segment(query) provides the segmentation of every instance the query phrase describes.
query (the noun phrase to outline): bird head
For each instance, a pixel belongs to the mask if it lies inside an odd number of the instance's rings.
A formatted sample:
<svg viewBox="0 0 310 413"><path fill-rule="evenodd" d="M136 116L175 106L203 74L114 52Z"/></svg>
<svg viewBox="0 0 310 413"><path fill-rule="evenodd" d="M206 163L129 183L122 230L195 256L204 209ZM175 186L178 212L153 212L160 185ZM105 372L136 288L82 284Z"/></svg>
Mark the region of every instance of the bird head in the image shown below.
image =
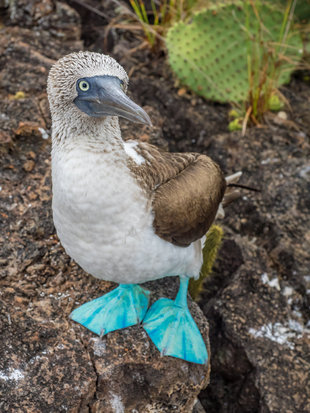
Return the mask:
<svg viewBox="0 0 310 413"><path fill-rule="evenodd" d="M94 118L105 118L108 116L119 116L134 122L151 125L150 119L146 112L126 95L128 84L128 77L124 69L114 59L109 56L97 53L89 52L80 52L76 53L72 53L58 60L52 67L49 74L47 86L48 95L52 116L57 114L66 113L74 115L84 116Z"/></svg>

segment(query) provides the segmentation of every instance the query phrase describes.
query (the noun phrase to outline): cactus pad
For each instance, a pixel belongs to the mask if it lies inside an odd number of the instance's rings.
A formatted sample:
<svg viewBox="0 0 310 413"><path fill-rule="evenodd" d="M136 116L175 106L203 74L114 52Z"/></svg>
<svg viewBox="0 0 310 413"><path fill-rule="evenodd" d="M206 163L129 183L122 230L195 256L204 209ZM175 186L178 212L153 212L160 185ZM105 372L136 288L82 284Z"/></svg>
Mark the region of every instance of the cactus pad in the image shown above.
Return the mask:
<svg viewBox="0 0 310 413"><path fill-rule="evenodd" d="M198 94L212 100L223 102L241 102L246 100L250 89L248 67L248 58L252 59L251 64L254 69L262 70L265 62L266 48L270 51L275 50L279 41L280 31L283 19L283 12L275 9L272 5L262 4L259 10L260 23L251 6L232 4L202 11L194 15L190 23L179 22L169 29L166 40L170 65L180 80ZM280 56L284 57L275 74L267 72L267 76L274 76L276 81L274 86L278 86L289 81L290 75L300 57L302 42L299 34L289 32L285 42L286 47L282 47ZM290 61L291 57L294 62Z"/></svg>

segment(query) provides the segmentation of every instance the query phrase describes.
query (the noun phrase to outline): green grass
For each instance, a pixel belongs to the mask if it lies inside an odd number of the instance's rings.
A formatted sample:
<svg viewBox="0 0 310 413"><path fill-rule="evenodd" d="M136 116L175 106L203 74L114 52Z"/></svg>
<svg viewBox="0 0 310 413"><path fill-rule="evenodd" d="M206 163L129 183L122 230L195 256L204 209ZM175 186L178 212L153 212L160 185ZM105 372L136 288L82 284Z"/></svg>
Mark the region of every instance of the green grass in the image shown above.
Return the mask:
<svg viewBox="0 0 310 413"><path fill-rule="evenodd" d="M247 51L248 83L249 87L248 98L245 103L245 124L250 120L256 124L262 122L264 113L269 110L277 110L284 106L284 100L277 87L284 82L280 79L295 68L298 67L300 56L299 52L294 45L289 44L288 37L291 32L294 12L297 0L288 0L283 13L283 17L276 41L271 40L267 31L260 13L262 2L258 1L249 0L245 2L246 22L245 26L248 34ZM254 38L250 26L250 9L252 9L257 17Z"/></svg>
<svg viewBox="0 0 310 413"><path fill-rule="evenodd" d="M153 50L156 47L157 43L162 41L162 36L165 36L166 32L172 25L178 21L187 19L190 14L192 13L199 2L199 0L163 0L159 1L151 0L150 2L151 10L147 10L144 0L130 0L131 6L144 31L146 39Z"/></svg>

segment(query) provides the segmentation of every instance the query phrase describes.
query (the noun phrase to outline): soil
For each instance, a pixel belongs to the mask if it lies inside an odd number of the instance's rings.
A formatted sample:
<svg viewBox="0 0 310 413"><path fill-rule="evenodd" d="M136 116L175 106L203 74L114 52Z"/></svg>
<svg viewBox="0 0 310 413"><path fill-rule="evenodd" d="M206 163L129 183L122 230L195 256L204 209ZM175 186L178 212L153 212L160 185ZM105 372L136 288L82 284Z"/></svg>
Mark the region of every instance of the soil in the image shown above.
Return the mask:
<svg viewBox="0 0 310 413"><path fill-rule="evenodd" d="M112 28L107 31L108 24L116 17L114 1L86 3L100 10L101 16L74 1L63 3L44 1L38 9L38 2L17 1L18 7L14 13L0 2L1 10L0 102L1 204L0 224L1 232L0 284L1 320L9 324L20 317L26 317L25 325L18 333L22 344L35 313L36 319L64 320L84 295L93 296L112 287L111 283L101 282L84 273L65 253L55 234L51 212L50 141L50 120L45 89L47 73L52 63L66 53L84 48L112 55L124 66L130 77L129 95L148 112L154 125L154 129L121 122L124 138L135 138L149 141L171 151L191 151L205 153L218 162L226 175L242 170L241 184L256 188L259 192L242 190L242 197L227 208L224 220L219 223L226 233L212 276L207 281L199 303L210 323L211 359L211 377L209 386L199 396L202 406L208 413L249 412L310 412L309 354L310 308L310 228L309 224L310 194L310 118L309 114L310 86L304 80L304 73L295 73L290 84L280 89L291 105L284 109L287 120L276 114L266 114L266 124L247 130L243 137L240 132L228 132L228 106L204 100L178 84L168 66L163 52L153 53L147 48L141 48L142 33ZM92 375L88 360L82 360L81 381ZM40 340L58 342L46 329ZM34 356L39 341L35 341L28 360ZM25 92L22 98L16 99L16 92ZM85 407L90 398L85 389Z"/></svg>

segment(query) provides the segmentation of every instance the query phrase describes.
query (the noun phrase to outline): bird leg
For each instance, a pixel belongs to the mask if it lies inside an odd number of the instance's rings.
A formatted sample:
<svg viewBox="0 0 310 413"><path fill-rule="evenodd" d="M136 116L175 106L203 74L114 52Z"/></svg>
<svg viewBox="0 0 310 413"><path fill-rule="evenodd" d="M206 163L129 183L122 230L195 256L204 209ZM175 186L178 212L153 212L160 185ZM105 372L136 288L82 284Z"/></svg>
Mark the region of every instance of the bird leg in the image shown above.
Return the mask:
<svg viewBox="0 0 310 413"><path fill-rule="evenodd" d="M117 288L98 298L84 304L73 311L70 316L71 319L79 323L101 337L102 336L112 331L128 327L140 323L143 319L147 311L150 292L136 284L120 284Z"/></svg>
<svg viewBox="0 0 310 413"><path fill-rule="evenodd" d="M143 326L151 339L162 355L167 355L182 359L191 362L199 364L206 364L208 357L207 349L200 332L196 324L189 311L187 303L187 294L189 278L185 277L180 277L180 288L174 301L166 298L162 298L155 302L148 311L143 321Z"/></svg>

